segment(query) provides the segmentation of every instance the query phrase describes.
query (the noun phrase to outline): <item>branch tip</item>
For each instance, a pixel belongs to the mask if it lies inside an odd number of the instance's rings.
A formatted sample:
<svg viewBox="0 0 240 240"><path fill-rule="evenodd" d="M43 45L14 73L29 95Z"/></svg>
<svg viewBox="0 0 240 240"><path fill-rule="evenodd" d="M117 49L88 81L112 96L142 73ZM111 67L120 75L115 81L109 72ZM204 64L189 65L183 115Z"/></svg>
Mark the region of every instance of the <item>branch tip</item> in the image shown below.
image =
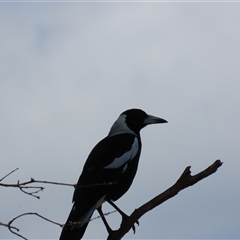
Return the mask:
<svg viewBox="0 0 240 240"><path fill-rule="evenodd" d="M187 166L183 172L180 177L177 181L176 183L178 183L190 177L191 177L191 169L190 171L191 167L192 166Z"/></svg>

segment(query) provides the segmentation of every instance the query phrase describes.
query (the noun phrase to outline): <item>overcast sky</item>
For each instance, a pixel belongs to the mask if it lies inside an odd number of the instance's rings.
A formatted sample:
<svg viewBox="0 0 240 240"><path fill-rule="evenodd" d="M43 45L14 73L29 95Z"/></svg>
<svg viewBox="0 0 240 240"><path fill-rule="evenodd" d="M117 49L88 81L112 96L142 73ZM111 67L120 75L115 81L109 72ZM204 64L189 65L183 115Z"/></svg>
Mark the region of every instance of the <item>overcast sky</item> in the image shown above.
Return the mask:
<svg viewBox="0 0 240 240"><path fill-rule="evenodd" d="M203 170L217 159L221 159L224 163L217 173L187 189L141 218L135 236L131 230L125 237L129 239L141 239L200 238L205 239L240 238L240 186L240 160L239 134L240 108L240 28L240 3L70 3L48 3L0 3L0 126L0 157L1 161L0 178L15 168L20 167L18 171L3 181L9 183L28 180L32 177L41 180L75 183L78 179L87 156L96 143L106 136L112 124L121 112L132 107L140 108L151 114L167 119L169 124L149 126L141 131L143 147L137 175L131 188L116 204L129 215L135 209L173 184L178 178L187 165L191 165L193 174ZM47 185L39 200L24 194L17 189L1 188L0 211L0 221L7 222L15 216L25 212L35 212L60 223L65 223L72 205L73 188ZM25 216L13 224L21 229L20 234L30 239L58 239L61 231L60 227L53 225L33 216ZM90 223L85 235L86 239L106 239L107 233L102 222L98 219ZM112 228L118 228L121 220L118 213L114 213L107 218ZM5 228L0 228L0 239L17 239ZM112 211L112 208L104 204L104 212Z"/></svg>

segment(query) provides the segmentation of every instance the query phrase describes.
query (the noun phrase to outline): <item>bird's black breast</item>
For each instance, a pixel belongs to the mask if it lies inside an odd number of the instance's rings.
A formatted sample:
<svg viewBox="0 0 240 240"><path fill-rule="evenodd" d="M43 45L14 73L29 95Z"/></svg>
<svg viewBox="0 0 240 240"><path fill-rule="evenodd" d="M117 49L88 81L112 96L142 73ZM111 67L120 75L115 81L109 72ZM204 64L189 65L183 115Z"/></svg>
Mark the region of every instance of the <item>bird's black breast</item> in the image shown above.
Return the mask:
<svg viewBox="0 0 240 240"><path fill-rule="evenodd" d="M76 202L86 201L86 198L90 198L98 193L100 198L104 194L107 199L116 200L124 194L130 187L135 175L141 150L141 142L140 137L133 134L124 133L105 138L98 143L90 153L84 166L83 171L78 181L78 186L90 186L88 187L77 187L72 200Z"/></svg>

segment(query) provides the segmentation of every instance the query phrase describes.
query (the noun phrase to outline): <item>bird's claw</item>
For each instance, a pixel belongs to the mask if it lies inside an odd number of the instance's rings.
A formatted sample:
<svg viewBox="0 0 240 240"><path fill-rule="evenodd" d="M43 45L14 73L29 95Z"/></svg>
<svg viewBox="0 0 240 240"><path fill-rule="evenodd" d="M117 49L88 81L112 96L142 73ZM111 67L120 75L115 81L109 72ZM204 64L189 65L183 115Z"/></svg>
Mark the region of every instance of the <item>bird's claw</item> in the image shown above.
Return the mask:
<svg viewBox="0 0 240 240"><path fill-rule="evenodd" d="M137 220L133 225L132 228L134 235L136 231L135 223L139 226L139 221Z"/></svg>
<svg viewBox="0 0 240 240"><path fill-rule="evenodd" d="M123 223L129 219L130 217L128 215L124 215L122 221L121 226L122 228ZM137 220L133 225L132 228L134 235L136 231L135 223L139 226L139 221Z"/></svg>

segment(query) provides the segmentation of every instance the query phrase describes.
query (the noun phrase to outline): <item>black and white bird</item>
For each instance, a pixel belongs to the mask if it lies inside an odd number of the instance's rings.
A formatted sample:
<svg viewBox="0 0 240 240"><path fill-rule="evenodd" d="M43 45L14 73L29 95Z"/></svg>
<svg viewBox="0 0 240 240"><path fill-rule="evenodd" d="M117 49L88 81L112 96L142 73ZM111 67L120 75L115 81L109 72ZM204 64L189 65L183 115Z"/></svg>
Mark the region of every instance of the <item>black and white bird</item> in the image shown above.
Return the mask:
<svg viewBox="0 0 240 240"><path fill-rule="evenodd" d="M76 187L73 197L73 206L65 225L64 226L59 240L78 240L82 238L94 211L97 209L100 214L108 232L112 231L105 218L102 212L101 205L106 201L110 204L121 214L124 219L128 216L118 208L113 202L117 200L127 192L133 181L137 170L142 145L140 135L140 130L149 124L166 123L166 120L150 115L139 109L130 109L122 113L114 123L110 130L109 134L95 146L89 155L84 166Z"/></svg>

